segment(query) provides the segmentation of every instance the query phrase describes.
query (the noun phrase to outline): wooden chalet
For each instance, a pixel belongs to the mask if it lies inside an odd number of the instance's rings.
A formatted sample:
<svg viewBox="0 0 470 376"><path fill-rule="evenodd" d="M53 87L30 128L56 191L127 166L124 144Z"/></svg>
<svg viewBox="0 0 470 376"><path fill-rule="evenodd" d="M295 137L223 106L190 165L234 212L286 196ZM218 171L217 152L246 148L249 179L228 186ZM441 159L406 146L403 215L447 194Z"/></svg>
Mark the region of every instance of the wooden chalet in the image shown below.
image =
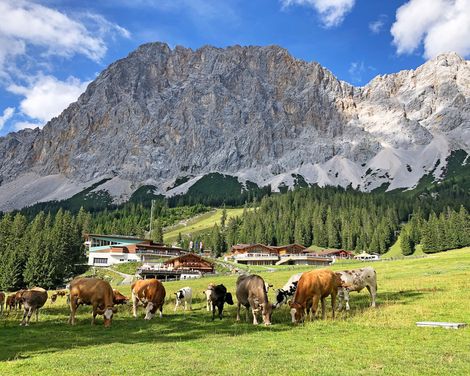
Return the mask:
<svg viewBox="0 0 470 376"><path fill-rule="evenodd" d="M226 258L234 261L237 263L249 265L276 265L287 264L294 265L298 264L307 265L319 265L323 266L328 265L334 260L328 256L320 256L312 253L304 246L297 244L293 244L277 246L271 246L260 244L238 244L233 246L232 246Z"/></svg>
<svg viewBox="0 0 470 376"><path fill-rule="evenodd" d="M353 259L354 257L354 253L344 250L339 249L341 250L334 249L336 250L324 250L317 252L315 252L316 255L321 256L334 257L340 259Z"/></svg>
<svg viewBox="0 0 470 376"><path fill-rule="evenodd" d="M198 271L202 273L214 273L214 263L205 259L198 255L193 253L188 253L183 255L167 260L163 263L164 266L173 270L181 270Z"/></svg>

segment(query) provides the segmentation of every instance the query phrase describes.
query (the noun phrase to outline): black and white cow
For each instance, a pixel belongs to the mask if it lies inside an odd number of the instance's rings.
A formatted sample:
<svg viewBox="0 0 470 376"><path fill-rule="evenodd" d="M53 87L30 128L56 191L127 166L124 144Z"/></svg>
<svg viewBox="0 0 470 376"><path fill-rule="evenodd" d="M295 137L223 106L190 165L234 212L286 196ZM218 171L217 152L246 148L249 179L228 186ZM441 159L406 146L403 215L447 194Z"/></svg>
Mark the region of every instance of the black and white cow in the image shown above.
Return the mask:
<svg viewBox="0 0 470 376"><path fill-rule="evenodd" d="M277 290L276 299L274 306L276 308L280 307L283 304L287 303L288 300L294 296L297 286L297 284L299 280L303 273L299 273L290 277L286 284L282 288Z"/></svg>
<svg viewBox="0 0 470 376"><path fill-rule="evenodd" d="M231 293L227 292L226 287L222 284L220 285L214 286L211 296L212 306L212 319L214 321L216 308L218 309L218 314L220 320L223 316L223 310L225 302L233 306L233 299Z"/></svg>
<svg viewBox="0 0 470 376"><path fill-rule="evenodd" d="M174 310L176 312L178 306L182 305L184 302L184 310L187 310L188 303L189 305L190 310L192 310L192 291L191 287L184 287L179 290L175 293L176 297L176 304Z"/></svg>
<svg viewBox="0 0 470 376"><path fill-rule="evenodd" d="M345 303L346 310L350 310L349 299L349 292L354 291L360 292L362 289L367 288L370 294L372 307L376 307L377 279L375 270L371 267L367 267L359 269L347 270L335 273L340 276L343 287L338 288L338 295L339 301L338 310L342 310L343 306L343 301Z"/></svg>

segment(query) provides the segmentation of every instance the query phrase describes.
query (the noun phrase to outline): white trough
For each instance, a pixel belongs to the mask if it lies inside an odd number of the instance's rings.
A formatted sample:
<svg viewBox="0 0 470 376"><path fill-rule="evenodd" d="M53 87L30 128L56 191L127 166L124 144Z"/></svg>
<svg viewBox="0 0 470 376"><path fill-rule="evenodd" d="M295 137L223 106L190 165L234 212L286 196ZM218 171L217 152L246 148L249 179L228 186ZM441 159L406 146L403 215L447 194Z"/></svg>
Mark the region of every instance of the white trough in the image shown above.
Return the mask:
<svg viewBox="0 0 470 376"><path fill-rule="evenodd" d="M466 327L468 325L465 323L460 323L440 322L432 322L425 321L421 322L416 322L417 327L442 327L448 329L458 329Z"/></svg>

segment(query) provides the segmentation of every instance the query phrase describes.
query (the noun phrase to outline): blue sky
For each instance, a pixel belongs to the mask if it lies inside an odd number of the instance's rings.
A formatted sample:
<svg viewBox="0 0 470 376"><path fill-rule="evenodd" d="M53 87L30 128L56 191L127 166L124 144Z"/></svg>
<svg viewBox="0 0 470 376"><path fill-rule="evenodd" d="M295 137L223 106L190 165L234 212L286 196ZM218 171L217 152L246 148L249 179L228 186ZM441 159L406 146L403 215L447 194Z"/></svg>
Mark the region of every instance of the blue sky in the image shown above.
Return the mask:
<svg viewBox="0 0 470 376"><path fill-rule="evenodd" d="M212 0L34 0L0 0L0 136L24 128L42 126L74 101L96 75L112 62L127 55L142 43L162 40L172 46L181 45L195 49L206 44L222 47L236 44L245 45L279 45L285 48L296 58L318 62L333 72L337 77L358 86L363 86L376 75L396 72L403 69L413 69L439 53L453 51L470 58L470 0Z"/></svg>

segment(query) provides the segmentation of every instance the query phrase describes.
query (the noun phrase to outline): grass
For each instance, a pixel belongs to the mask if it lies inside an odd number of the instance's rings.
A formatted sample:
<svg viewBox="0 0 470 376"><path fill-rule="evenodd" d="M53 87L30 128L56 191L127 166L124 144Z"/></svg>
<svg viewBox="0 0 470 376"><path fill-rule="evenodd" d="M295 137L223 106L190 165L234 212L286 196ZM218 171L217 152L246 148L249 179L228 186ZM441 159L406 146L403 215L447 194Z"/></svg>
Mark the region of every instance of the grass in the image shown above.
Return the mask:
<svg viewBox="0 0 470 376"><path fill-rule="evenodd" d="M170 244L176 241L179 233L180 233L184 236L192 235L194 237L203 232L208 231L216 224L220 224L223 209L216 209L210 212L202 214L188 220L183 224L179 224L168 229L164 234L164 242ZM228 218L236 216L241 216L243 212L243 208L235 208L233 209L226 209Z"/></svg>
<svg viewBox="0 0 470 376"><path fill-rule="evenodd" d="M339 375L470 375L470 329L450 330L439 328L419 328L414 325L416 321L470 322L468 278L470 271L470 248L432 255L419 259L407 259L370 263L376 269L378 278L378 309L368 308L369 299L367 292L351 293L351 312L341 312L336 319L318 320L297 326L291 326L288 308L284 306L273 313L273 326L267 327L235 322L235 306L228 306L223 320L212 322L202 299L202 291L209 282L224 283L233 294L236 276L224 276L165 283L167 298L163 318L145 322L141 310L138 320L131 317L130 307L120 308L110 329L104 329L101 318L95 327L90 326L91 313L89 307L80 307L77 326L67 326L68 310L62 297L54 306L48 302L40 317L40 321L26 328L18 326L19 318L12 315L0 319L0 375L7 375L148 375L157 373L167 375L267 375ZM175 290L186 285L192 286L195 297L192 312L173 312ZM259 274L276 287L281 287L294 271L282 270L273 273L265 272ZM369 263L351 262L346 264L336 263L334 268L339 269L365 266ZM129 287L120 286L121 292L129 294Z"/></svg>
<svg viewBox="0 0 470 376"><path fill-rule="evenodd" d="M125 262L127 263L116 264L111 267L113 269L119 272L126 274L134 275L136 272L138 268L142 266L142 263L138 262Z"/></svg>
<svg viewBox="0 0 470 376"><path fill-rule="evenodd" d="M381 256L383 258L397 258L404 257L401 249L400 242L400 234L395 242L386 253Z"/></svg>

